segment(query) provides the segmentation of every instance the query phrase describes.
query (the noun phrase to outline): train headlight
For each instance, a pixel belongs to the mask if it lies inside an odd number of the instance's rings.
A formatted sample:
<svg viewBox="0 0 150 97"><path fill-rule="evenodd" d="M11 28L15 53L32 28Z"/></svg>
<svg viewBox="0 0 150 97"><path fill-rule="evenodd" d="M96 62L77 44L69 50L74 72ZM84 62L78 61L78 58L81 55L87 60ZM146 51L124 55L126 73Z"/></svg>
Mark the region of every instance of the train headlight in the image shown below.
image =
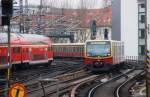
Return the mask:
<svg viewBox="0 0 150 97"><path fill-rule="evenodd" d="M97 67L103 67L103 62L96 62L93 64Z"/></svg>
<svg viewBox="0 0 150 97"><path fill-rule="evenodd" d="M112 54L107 54L109 56Z"/></svg>

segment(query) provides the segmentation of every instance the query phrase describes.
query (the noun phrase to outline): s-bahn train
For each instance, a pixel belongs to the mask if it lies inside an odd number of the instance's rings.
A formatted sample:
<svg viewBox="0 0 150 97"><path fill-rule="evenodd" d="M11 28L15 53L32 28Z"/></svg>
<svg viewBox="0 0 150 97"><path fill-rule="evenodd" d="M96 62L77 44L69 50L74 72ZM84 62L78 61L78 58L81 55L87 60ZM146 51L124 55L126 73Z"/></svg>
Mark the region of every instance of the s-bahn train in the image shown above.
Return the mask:
<svg viewBox="0 0 150 97"><path fill-rule="evenodd" d="M117 67L123 63L124 61L124 46L123 42L119 41L107 40L88 40L90 41L86 41L85 46L85 50L84 63L87 67L89 69L92 71L109 71L115 67Z"/></svg>
<svg viewBox="0 0 150 97"><path fill-rule="evenodd" d="M109 71L115 67L120 67L118 66L123 64L120 64L124 62L124 43L120 41L108 40L89 40L85 42L87 43L62 43L52 44L53 49L54 53L54 58L82 58L84 62L84 66L85 64L87 68L92 71Z"/></svg>
<svg viewBox="0 0 150 97"><path fill-rule="evenodd" d="M13 66L19 64L20 66L29 65L33 65L43 63L48 63L44 65L50 65L50 64L53 59L53 55L52 46L51 40L47 37L42 35L30 34L19 34L11 33L11 55L11 62ZM8 38L6 33L0 33L0 69L7 69L9 67L8 54Z"/></svg>
<svg viewBox="0 0 150 97"><path fill-rule="evenodd" d="M84 43L54 43L56 44L52 44L52 46L54 54L54 58L83 58L84 56Z"/></svg>

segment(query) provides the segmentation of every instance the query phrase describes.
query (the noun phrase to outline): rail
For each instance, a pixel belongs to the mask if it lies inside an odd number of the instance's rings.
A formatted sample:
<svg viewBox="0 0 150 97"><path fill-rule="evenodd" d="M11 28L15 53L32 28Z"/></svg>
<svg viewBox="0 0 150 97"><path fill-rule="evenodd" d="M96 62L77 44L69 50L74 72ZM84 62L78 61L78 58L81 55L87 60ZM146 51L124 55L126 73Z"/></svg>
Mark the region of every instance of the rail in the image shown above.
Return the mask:
<svg viewBox="0 0 150 97"><path fill-rule="evenodd" d="M143 75L144 73L144 71L139 74L131 78L130 78L124 82L116 89L115 93L116 97L121 97L119 93L121 88L123 88L126 84L132 80L137 78L138 77Z"/></svg>
<svg viewBox="0 0 150 97"><path fill-rule="evenodd" d="M125 75L126 74L133 72L135 69L135 68L128 71L124 74L124 73L117 76L108 81L97 85L89 91L88 96L88 97L92 97L94 93L95 90L99 87L105 84L117 79Z"/></svg>

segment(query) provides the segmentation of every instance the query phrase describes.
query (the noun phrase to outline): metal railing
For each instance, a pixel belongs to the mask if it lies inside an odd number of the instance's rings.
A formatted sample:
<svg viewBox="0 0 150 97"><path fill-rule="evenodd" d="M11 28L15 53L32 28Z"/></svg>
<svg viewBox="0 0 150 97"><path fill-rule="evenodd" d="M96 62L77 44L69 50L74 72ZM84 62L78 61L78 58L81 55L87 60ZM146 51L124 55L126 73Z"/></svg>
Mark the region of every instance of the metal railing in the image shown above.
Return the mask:
<svg viewBox="0 0 150 97"><path fill-rule="evenodd" d="M143 57L137 56L124 56L125 62L127 64L131 66L132 65L133 65L137 68L144 68L145 66L145 59Z"/></svg>

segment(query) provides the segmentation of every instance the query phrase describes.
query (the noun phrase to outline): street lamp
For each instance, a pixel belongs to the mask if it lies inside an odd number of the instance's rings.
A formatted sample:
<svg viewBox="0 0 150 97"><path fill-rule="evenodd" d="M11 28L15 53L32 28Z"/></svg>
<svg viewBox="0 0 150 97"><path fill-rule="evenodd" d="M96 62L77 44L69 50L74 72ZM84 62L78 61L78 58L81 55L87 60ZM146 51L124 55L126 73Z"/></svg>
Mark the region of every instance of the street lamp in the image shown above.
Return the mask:
<svg viewBox="0 0 150 97"><path fill-rule="evenodd" d="M40 78L39 81L42 87L43 92L44 96L45 97L46 97L46 94L44 86L42 83L43 82L57 82L57 97L59 97L59 79L50 78L46 78L44 79Z"/></svg>

